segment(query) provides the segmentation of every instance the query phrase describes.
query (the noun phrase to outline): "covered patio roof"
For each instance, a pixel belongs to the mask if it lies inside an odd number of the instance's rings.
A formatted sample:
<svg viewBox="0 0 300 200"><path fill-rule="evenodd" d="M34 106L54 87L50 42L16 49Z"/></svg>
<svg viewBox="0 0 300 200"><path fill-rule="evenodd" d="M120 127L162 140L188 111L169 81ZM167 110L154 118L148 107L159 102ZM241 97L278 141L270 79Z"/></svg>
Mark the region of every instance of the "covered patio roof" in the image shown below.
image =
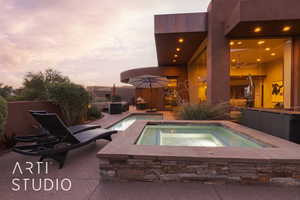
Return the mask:
<svg viewBox="0 0 300 200"><path fill-rule="evenodd" d="M155 39L157 52L158 64L160 66L185 65L189 60L192 56L201 42L205 39L207 32L207 13L206 12L202 13L175 14L161 15L155 15Z"/></svg>
<svg viewBox="0 0 300 200"><path fill-rule="evenodd" d="M285 36L300 35L300 7L299 0L277 0L272 2L265 0L252 0L250 1L239 1L233 9L231 16L225 21L225 35L231 38L264 37L272 37Z"/></svg>

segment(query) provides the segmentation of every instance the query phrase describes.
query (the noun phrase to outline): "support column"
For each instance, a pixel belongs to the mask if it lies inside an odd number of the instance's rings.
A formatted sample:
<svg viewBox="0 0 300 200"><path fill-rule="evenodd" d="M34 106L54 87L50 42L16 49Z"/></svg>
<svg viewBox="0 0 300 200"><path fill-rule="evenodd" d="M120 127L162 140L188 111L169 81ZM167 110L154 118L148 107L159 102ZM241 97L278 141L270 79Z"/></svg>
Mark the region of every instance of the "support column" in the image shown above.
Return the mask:
<svg viewBox="0 0 300 200"><path fill-rule="evenodd" d="M290 109L291 107L292 97L291 92L292 94L292 42L291 40L287 40L284 46L283 54L284 62L283 66L284 76L284 108L286 109Z"/></svg>
<svg viewBox="0 0 300 200"><path fill-rule="evenodd" d="M229 102L230 98L230 51L228 39L224 35L224 23L216 23L212 21L214 20L209 20L208 37L207 56L207 70L208 92L208 102L213 104L225 102Z"/></svg>
<svg viewBox="0 0 300 200"><path fill-rule="evenodd" d="M300 37L298 36L297 36L293 38L292 61L292 106L294 109L299 111L300 109Z"/></svg>

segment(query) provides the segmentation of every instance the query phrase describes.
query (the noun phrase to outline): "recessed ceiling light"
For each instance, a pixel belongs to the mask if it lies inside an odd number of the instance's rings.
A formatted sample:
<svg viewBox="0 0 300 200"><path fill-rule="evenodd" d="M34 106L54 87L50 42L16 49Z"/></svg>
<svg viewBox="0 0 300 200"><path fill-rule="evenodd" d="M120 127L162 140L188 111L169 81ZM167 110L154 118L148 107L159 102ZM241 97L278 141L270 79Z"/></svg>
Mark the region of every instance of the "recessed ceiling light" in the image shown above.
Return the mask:
<svg viewBox="0 0 300 200"><path fill-rule="evenodd" d="M231 45L231 46L235 44L232 40L229 44Z"/></svg>
<svg viewBox="0 0 300 200"><path fill-rule="evenodd" d="M287 32L291 30L291 26L287 26L283 27L282 31Z"/></svg>
<svg viewBox="0 0 300 200"><path fill-rule="evenodd" d="M174 54L174 58L177 58L179 56L176 54Z"/></svg>
<svg viewBox="0 0 300 200"><path fill-rule="evenodd" d="M175 63L176 61L176 59L173 59L172 62Z"/></svg>
<svg viewBox="0 0 300 200"><path fill-rule="evenodd" d="M242 41L240 41L236 44L241 45L242 43Z"/></svg>
<svg viewBox="0 0 300 200"><path fill-rule="evenodd" d="M271 52L271 56L276 56L276 53L273 52L272 54Z"/></svg>
<svg viewBox="0 0 300 200"><path fill-rule="evenodd" d="M267 51L270 51L272 49L268 47L264 49Z"/></svg>
<svg viewBox="0 0 300 200"><path fill-rule="evenodd" d="M176 48L177 53L178 52L182 50L180 48Z"/></svg>
<svg viewBox="0 0 300 200"><path fill-rule="evenodd" d="M257 33L261 32L262 28L260 27L256 27L254 30L255 33Z"/></svg>
<svg viewBox="0 0 300 200"><path fill-rule="evenodd" d="M179 38L178 41L179 43L183 43L184 41L184 39L183 38Z"/></svg>
<svg viewBox="0 0 300 200"><path fill-rule="evenodd" d="M261 62L261 59L259 58L257 58L257 62Z"/></svg>
<svg viewBox="0 0 300 200"><path fill-rule="evenodd" d="M262 41L259 41L256 43L260 45L265 43L265 41L261 40Z"/></svg>

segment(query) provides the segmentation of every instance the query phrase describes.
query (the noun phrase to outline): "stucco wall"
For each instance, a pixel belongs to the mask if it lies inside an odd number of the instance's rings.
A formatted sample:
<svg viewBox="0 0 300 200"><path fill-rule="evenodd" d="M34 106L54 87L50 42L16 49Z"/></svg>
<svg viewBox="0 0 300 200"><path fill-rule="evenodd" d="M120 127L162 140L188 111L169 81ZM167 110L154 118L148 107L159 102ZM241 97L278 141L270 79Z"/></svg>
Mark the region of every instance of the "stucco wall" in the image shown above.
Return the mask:
<svg viewBox="0 0 300 200"><path fill-rule="evenodd" d="M18 102L9 102L8 105L8 117L5 128L5 134L8 135L13 135L22 136L26 135L37 134L38 127L39 127L38 123L34 120L28 111L31 110L44 110L48 112L51 112L56 113L61 116L62 116L61 112L58 106L50 102L42 101L20 101Z"/></svg>

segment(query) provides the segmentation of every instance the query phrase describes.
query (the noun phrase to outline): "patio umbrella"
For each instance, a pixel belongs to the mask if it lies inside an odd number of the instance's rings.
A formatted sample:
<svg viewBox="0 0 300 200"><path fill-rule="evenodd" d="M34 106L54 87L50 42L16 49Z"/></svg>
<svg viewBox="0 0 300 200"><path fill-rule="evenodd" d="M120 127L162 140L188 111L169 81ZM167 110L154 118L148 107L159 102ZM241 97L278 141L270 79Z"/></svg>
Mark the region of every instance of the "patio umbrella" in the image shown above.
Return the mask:
<svg viewBox="0 0 300 200"><path fill-rule="evenodd" d="M128 83L136 87L137 88L150 88L150 98L152 102L152 88L158 88L165 87L168 83L168 79L164 77L149 75L141 75L143 76L138 76L130 79ZM152 105L150 103L150 109L152 109Z"/></svg>
<svg viewBox="0 0 300 200"><path fill-rule="evenodd" d="M112 91L112 96L116 96L116 86L117 85L113 84Z"/></svg>

